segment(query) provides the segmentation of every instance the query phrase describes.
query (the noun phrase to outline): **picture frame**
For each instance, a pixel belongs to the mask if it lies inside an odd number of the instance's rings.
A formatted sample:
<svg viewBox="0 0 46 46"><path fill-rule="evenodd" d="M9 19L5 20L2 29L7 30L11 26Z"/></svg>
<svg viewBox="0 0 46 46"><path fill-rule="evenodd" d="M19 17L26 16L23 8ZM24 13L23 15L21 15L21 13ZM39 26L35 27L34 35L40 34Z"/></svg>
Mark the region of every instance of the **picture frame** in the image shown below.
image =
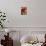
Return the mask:
<svg viewBox="0 0 46 46"><path fill-rule="evenodd" d="M27 7L21 7L21 15L27 15Z"/></svg>

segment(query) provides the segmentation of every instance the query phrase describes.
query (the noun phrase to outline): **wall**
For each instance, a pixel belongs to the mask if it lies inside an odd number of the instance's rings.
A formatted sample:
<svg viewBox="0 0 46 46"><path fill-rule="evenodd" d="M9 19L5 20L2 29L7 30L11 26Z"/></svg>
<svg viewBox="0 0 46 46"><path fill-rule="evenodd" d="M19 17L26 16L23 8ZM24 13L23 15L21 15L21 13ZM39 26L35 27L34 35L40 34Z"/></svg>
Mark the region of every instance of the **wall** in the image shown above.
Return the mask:
<svg viewBox="0 0 46 46"><path fill-rule="evenodd" d="M7 16L8 22L6 23L6 27L46 27L46 0L0 0L0 10L4 11L4 13L5 11ZM28 12L27 16L21 16L20 13L20 7L22 6L27 6L28 10Z"/></svg>

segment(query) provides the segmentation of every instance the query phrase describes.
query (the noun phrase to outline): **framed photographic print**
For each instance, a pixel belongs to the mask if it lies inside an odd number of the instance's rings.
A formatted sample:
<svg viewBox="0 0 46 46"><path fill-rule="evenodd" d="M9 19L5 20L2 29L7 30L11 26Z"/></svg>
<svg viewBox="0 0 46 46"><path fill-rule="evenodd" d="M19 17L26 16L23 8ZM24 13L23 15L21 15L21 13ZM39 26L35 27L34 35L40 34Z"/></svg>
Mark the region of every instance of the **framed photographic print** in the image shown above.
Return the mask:
<svg viewBox="0 0 46 46"><path fill-rule="evenodd" d="M21 7L21 15L27 15L27 7Z"/></svg>

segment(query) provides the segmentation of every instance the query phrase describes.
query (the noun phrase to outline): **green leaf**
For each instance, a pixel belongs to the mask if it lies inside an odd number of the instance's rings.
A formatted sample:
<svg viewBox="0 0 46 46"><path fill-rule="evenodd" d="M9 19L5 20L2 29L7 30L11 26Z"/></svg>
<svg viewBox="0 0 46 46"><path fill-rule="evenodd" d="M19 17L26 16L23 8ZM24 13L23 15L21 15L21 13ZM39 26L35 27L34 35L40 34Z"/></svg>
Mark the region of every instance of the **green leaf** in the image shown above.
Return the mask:
<svg viewBox="0 0 46 46"><path fill-rule="evenodd" d="M5 16L5 13L4 14Z"/></svg>
<svg viewBox="0 0 46 46"><path fill-rule="evenodd" d="M0 22L1 24L1 20Z"/></svg>
<svg viewBox="0 0 46 46"><path fill-rule="evenodd" d="M2 17L7 17L5 16L4 16Z"/></svg>
<svg viewBox="0 0 46 46"><path fill-rule="evenodd" d="M0 13L2 13L1 11Z"/></svg>
<svg viewBox="0 0 46 46"><path fill-rule="evenodd" d="M3 25L0 26L3 28Z"/></svg>
<svg viewBox="0 0 46 46"><path fill-rule="evenodd" d="M0 15L1 18L3 16L1 15Z"/></svg>
<svg viewBox="0 0 46 46"><path fill-rule="evenodd" d="M7 19L1 19L3 21Z"/></svg>

